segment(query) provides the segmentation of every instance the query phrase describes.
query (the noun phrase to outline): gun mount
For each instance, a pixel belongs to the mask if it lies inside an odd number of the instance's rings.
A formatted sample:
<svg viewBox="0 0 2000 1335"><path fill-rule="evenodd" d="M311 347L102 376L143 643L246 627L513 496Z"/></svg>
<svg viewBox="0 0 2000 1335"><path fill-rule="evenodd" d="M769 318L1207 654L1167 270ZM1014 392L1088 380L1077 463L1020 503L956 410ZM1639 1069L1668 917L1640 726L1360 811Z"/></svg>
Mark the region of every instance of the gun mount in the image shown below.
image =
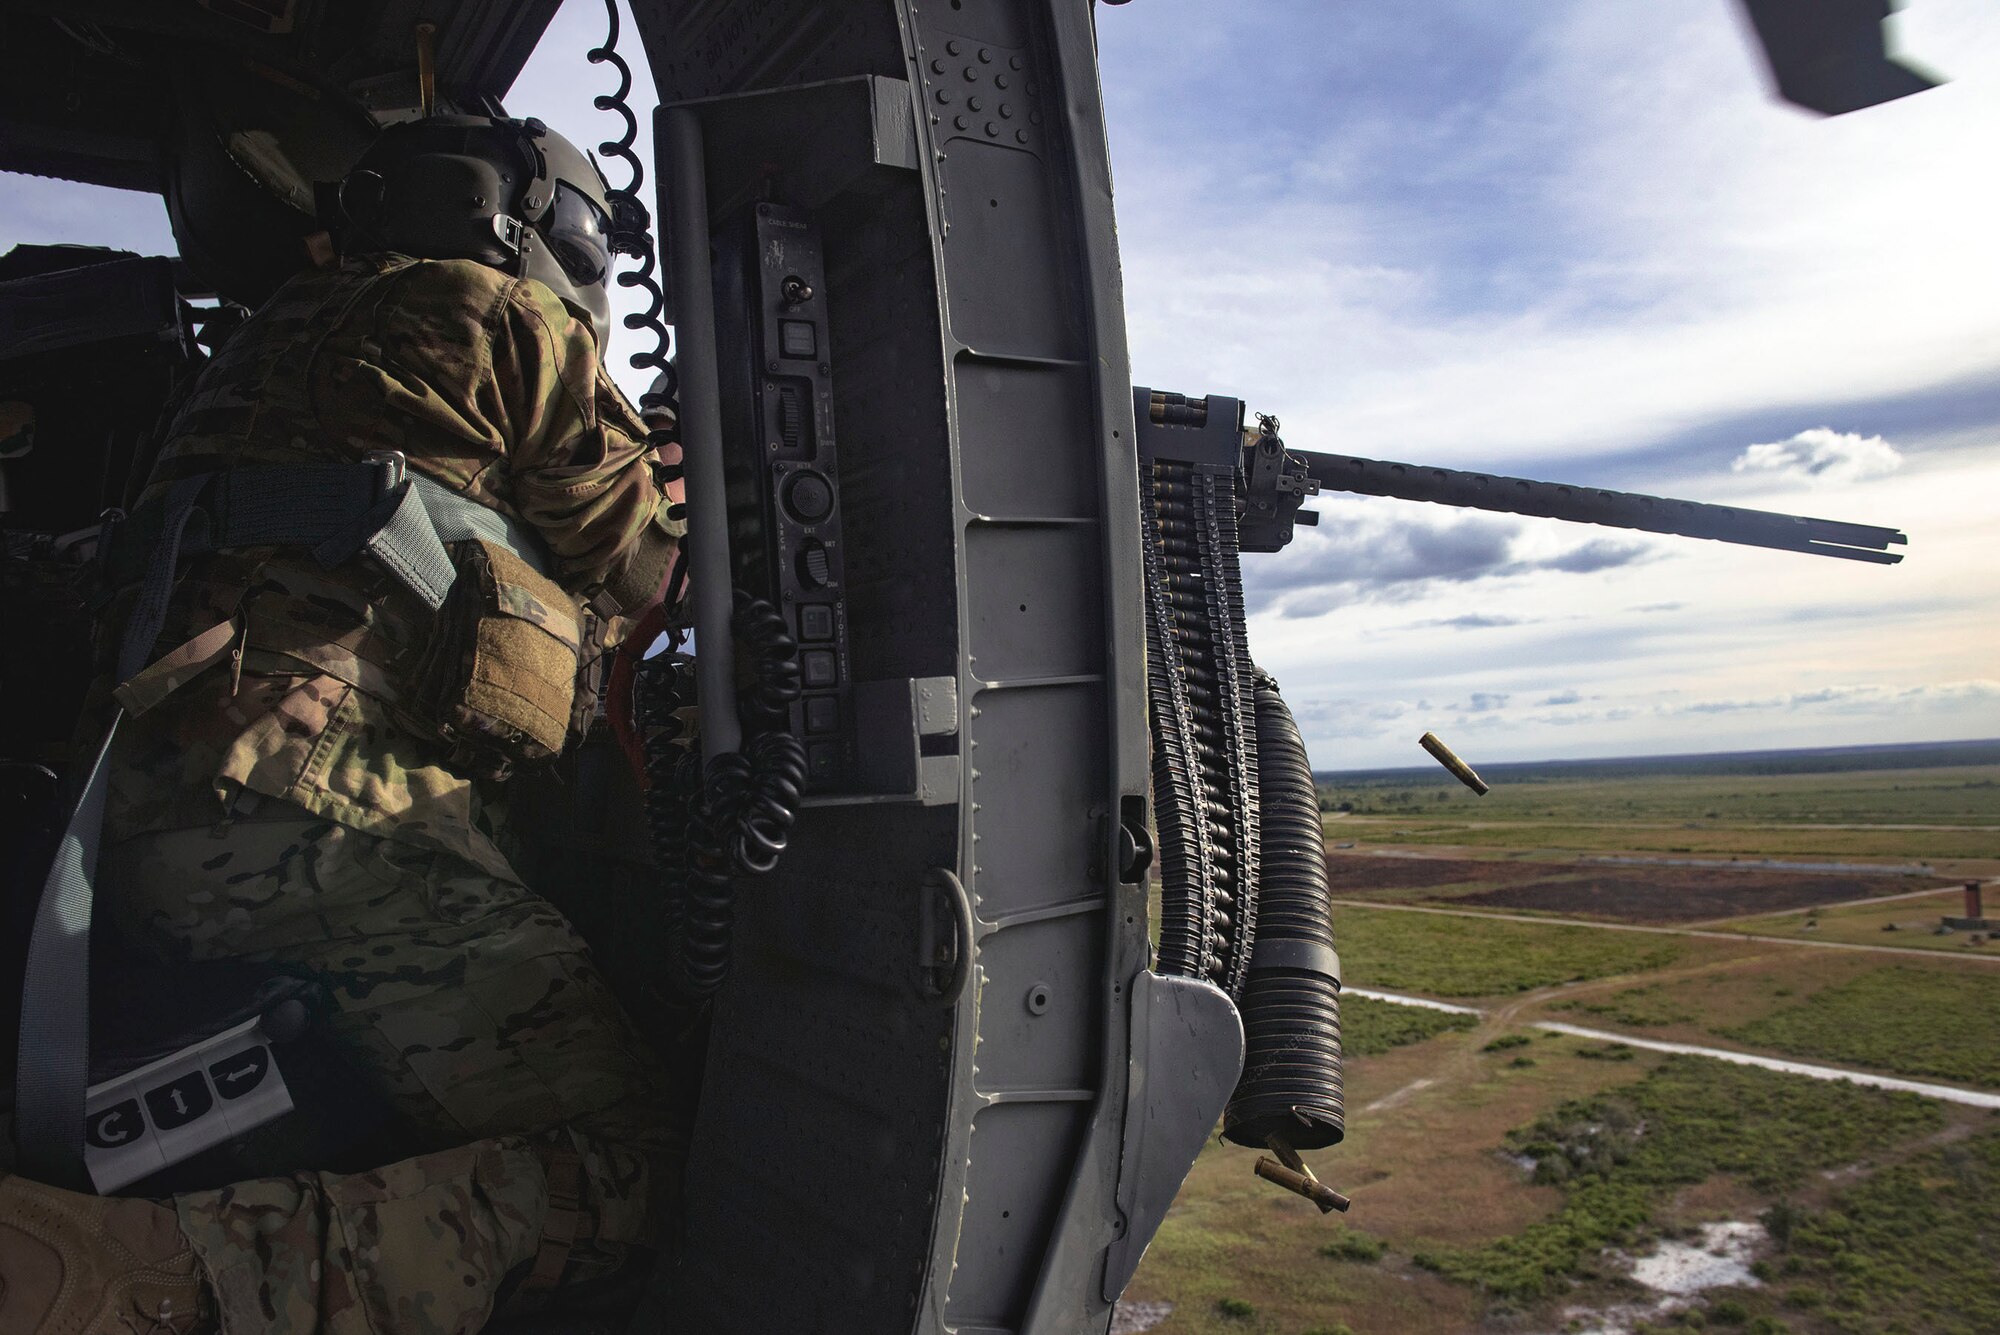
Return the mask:
<svg viewBox="0 0 2000 1335"><path fill-rule="evenodd" d="M1908 540L1896 529L1596 488L1288 448L1279 435L1277 418L1260 415L1258 427L1246 429L1242 402L1219 395L1195 400L1176 393L1134 388L1135 412L1142 455L1224 462L1231 448L1237 449L1243 513L1238 525L1242 552L1275 552L1291 541L1296 524L1315 525L1318 515L1301 507L1306 498L1328 490L1380 496L1703 539L1882 564L1898 564L1904 554L1887 550Z"/></svg>

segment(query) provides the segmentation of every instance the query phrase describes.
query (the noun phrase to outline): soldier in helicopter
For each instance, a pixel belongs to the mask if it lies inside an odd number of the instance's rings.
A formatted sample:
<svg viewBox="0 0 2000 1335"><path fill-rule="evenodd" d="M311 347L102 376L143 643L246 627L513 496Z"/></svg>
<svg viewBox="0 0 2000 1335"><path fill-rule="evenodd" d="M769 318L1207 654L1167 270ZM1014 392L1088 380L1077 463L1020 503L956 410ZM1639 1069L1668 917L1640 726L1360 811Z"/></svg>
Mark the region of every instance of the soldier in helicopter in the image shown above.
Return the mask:
<svg viewBox="0 0 2000 1335"><path fill-rule="evenodd" d="M342 260L297 275L228 340L174 415L140 504L120 529L108 567L131 585L182 549L156 646L119 685L102 859L105 914L129 941L167 961L252 961L316 979L332 996L332 1034L425 1140L428 1153L359 1175L303 1171L164 1200L98 1198L0 1176L0 1328L13 1332L468 1332L535 1294L602 1276L658 1243L677 1194L681 1139L666 1125L660 1065L606 988L578 935L509 865L498 778L559 751L580 707L572 693L595 628L661 601L681 536L677 483L646 443L647 427L604 372L611 224L603 180L586 155L536 122L437 115L386 130L342 184L333 229ZM331 548L247 530L185 541L187 521L226 479L234 511L302 512L327 504L330 468L365 480L348 542ZM107 614L108 643L146 613L129 589Z"/></svg>

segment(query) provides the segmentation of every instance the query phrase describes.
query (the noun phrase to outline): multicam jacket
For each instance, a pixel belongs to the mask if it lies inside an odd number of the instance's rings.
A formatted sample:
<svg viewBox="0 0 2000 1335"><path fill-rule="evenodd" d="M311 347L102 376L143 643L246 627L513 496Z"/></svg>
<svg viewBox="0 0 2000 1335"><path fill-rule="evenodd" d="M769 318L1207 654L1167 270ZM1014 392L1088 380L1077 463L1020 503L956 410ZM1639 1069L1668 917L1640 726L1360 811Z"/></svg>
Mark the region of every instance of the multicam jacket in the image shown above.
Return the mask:
<svg viewBox="0 0 2000 1335"><path fill-rule="evenodd" d="M228 340L175 415L141 501L177 478L232 466L362 460L371 450L401 450L410 468L529 525L543 538L565 588L611 613L645 604L662 583L683 525L669 521L636 412L603 373L592 331L546 287L470 261L432 261L372 255L294 278ZM275 797L360 830L453 852L496 874L512 875L492 837L498 811L480 785L447 765L442 747L399 723L394 708L409 662L431 629L430 612L365 556L328 570L299 548L223 552L189 562L156 656L227 621L230 644L120 730L107 817L110 838L212 822L253 794Z"/></svg>

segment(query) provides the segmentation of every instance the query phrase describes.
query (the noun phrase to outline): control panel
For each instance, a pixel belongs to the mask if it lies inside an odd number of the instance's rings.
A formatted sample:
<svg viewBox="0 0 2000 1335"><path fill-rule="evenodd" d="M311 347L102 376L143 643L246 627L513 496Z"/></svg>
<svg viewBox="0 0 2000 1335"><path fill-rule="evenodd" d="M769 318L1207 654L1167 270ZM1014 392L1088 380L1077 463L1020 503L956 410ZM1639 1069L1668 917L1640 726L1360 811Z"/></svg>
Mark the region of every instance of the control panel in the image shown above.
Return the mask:
<svg viewBox="0 0 2000 1335"><path fill-rule="evenodd" d="M85 1163L97 1191L106 1194L292 1111L292 1100L261 1019L253 1019L88 1090L85 1115Z"/></svg>
<svg viewBox="0 0 2000 1335"><path fill-rule="evenodd" d="M803 695L792 708L791 729L806 745L810 789L837 792L856 783L855 721L844 585L838 450L833 410L825 266L819 230L804 211L767 202L750 207L737 226L716 233L716 303L721 365L743 369L722 385L722 424L729 460L732 557L737 585L766 598L779 610L799 647Z"/></svg>

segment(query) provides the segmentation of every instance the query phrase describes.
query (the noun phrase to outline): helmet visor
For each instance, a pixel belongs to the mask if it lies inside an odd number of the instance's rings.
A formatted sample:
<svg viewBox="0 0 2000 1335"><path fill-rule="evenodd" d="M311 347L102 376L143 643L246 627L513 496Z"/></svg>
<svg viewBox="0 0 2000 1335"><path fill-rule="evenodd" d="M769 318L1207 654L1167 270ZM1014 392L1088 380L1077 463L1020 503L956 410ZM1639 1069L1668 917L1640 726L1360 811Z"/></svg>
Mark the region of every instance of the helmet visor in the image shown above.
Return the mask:
<svg viewBox="0 0 2000 1335"><path fill-rule="evenodd" d="M543 232L551 252L572 281L584 287L602 282L608 269L611 249L611 222L596 202L579 190L559 181L556 189L554 202Z"/></svg>

